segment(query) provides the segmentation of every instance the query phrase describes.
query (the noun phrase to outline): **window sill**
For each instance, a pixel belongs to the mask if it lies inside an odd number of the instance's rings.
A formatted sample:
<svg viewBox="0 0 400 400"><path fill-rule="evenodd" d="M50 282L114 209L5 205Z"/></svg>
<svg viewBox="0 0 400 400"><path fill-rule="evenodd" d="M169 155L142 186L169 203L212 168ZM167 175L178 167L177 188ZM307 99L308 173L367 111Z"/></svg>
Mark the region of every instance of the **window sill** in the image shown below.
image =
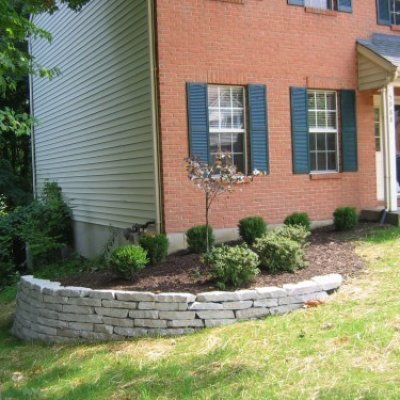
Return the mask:
<svg viewBox="0 0 400 400"><path fill-rule="evenodd" d="M322 9L311 7L305 7L305 11L306 13L310 13L322 15L331 16L336 16L337 12L334 10L326 9Z"/></svg>
<svg viewBox="0 0 400 400"><path fill-rule="evenodd" d="M337 172L333 172L329 173L310 173L310 180L318 180L335 179L341 179L341 174Z"/></svg>
<svg viewBox="0 0 400 400"><path fill-rule="evenodd" d="M400 25L391 25L391 29L392 31L396 31L400 32Z"/></svg>

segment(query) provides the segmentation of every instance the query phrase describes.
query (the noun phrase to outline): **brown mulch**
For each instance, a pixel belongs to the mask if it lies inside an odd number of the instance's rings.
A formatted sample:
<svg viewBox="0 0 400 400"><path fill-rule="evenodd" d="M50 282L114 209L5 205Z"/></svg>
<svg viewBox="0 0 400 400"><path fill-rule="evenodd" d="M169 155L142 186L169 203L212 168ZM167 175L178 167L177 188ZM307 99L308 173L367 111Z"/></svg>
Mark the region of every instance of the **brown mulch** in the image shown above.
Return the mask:
<svg viewBox="0 0 400 400"><path fill-rule="evenodd" d="M158 292L186 292L197 293L205 291L216 290L216 288L207 276L207 268L202 264L200 255L190 254L185 250L168 256L165 261L156 265L147 267L137 274L137 279L133 282L118 278L108 271L87 272L61 279L62 285L82 286L97 289L134 290ZM355 230L345 233L335 232L332 226L315 229L309 239L309 244L306 249L307 268L299 270L294 273L283 273L272 275L262 271L248 287L280 286L286 283L294 283L309 279L314 276L332 273L339 273L346 277L356 275L364 266L364 261L354 252L355 244L350 240L364 237L373 227L378 228L378 224L360 224ZM386 226L381 226L383 230Z"/></svg>

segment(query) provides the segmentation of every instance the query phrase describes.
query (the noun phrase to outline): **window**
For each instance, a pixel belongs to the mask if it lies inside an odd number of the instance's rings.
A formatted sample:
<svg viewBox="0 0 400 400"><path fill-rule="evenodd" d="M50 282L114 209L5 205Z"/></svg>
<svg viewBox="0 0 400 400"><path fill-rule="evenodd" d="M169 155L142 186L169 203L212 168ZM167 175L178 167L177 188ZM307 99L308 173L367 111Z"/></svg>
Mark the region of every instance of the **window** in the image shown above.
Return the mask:
<svg viewBox="0 0 400 400"><path fill-rule="evenodd" d="M245 158L245 150L246 136L245 127L244 88L236 86L225 86L209 85L208 90L209 135L209 151L212 163L214 162L215 156L218 152L230 153L234 164L239 172L247 173Z"/></svg>
<svg viewBox="0 0 400 400"><path fill-rule="evenodd" d="M319 91L313 90L308 92L308 115L309 137L310 165L311 171L336 171L338 168L337 145L338 138L337 119L337 97L335 91Z"/></svg>
<svg viewBox="0 0 400 400"><path fill-rule="evenodd" d="M378 108L375 108L374 111L374 123L375 143L375 151L380 152L381 150L381 144L380 125L380 112Z"/></svg>
<svg viewBox="0 0 400 400"><path fill-rule="evenodd" d="M356 172L358 168L357 145L356 109L356 91L351 89L344 89L336 91L328 90L311 90L299 87L291 87L290 90L293 174L307 174L311 172L329 171Z"/></svg>
<svg viewBox="0 0 400 400"><path fill-rule="evenodd" d="M188 120L189 146L190 155L210 164L214 161L215 155L218 151L229 152L233 155L233 160L239 172L248 173L256 169L263 172L268 173L269 166L268 147L267 89L264 84L249 84L245 86L225 85L214 85L196 82L187 82Z"/></svg>
<svg viewBox="0 0 400 400"><path fill-rule="evenodd" d="M296 5L303 6L309 8L323 9L336 10L342 12L347 12L352 13L352 0L288 0L288 4L292 5Z"/></svg>
<svg viewBox="0 0 400 400"><path fill-rule="evenodd" d="M400 25L400 0L376 0L377 8L377 15L378 23L385 25Z"/></svg>

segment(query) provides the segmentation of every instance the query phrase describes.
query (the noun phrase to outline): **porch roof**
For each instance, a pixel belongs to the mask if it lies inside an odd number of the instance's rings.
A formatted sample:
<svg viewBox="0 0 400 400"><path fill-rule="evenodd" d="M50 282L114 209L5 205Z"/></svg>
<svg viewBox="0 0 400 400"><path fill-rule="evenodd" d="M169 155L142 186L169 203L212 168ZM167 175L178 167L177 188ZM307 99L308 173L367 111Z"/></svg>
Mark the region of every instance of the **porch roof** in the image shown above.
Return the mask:
<svg viewBox="0 0 400 400"><path fill-rule="evenodd" d="M374 33L370 39L361 39L357 40L358 68L358 85L360 90L373 89L378 89L383 87L387 84L392 82L400 84L400 35L393 35Z"/></svg>

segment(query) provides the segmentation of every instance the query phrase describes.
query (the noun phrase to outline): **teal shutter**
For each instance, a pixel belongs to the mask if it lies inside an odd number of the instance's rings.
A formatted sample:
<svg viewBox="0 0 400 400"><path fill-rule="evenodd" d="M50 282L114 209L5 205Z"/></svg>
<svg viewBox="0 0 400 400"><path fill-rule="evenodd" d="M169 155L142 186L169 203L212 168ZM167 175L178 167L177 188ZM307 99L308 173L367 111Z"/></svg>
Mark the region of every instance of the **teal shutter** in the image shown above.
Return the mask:
<svg viewBox="0 0 400 400"><path fill-rule="evenodd" d="M298 174L302 174L309 173L309 142L308 121L307 90L303 88L290 87L291 107L291 118L292 140L293 169L293 173Z"/></svg>
<svg viewBox="0 0 400 400"><path fill-rule="evenodd" d="M390 0L376 0L377 14L377 18L378 24L387 25L391 25L390 12Z"/></svg>
<svg viewBox="0 0 400 400"><path fill-rule="evenodd" d="M304 6L304 0L288 0L288 4L293 5L299 5Z"/></svg>
<svg viewBox="0 0 400 400"><path fill-rule="evenodd" d="M190 156L199 158L203 162L209 162L209 135L208 112L208 97L207 84L203 83L197 83L189 82L187 85L188 119L190 152Z"/></svg>
<svg viewBox="0 0 400 400"><path fill-rule="evenodd" d="M340 90L341 130L342 154L342 170L345 172L354 172L358 170L357 155L357 141L356 118L356 95L354 90Z"/></svg>
<svg viewBox="0 0 400 400"><path fill-rule="evenodd" d="M344 12L348 12L351 13L352 11L352 0L338 0L337 5L338 11Z"/></svg>
<svg viewBox="0 0 400 400"><path fill-rule="evenodd" d="M265 85L257 84L250 84L248 87L248 111L250 142L251 164L252 170L257 169L264 172L268 172L269 168L268 157L268 130L267 107L267 93Z"/></svg>

